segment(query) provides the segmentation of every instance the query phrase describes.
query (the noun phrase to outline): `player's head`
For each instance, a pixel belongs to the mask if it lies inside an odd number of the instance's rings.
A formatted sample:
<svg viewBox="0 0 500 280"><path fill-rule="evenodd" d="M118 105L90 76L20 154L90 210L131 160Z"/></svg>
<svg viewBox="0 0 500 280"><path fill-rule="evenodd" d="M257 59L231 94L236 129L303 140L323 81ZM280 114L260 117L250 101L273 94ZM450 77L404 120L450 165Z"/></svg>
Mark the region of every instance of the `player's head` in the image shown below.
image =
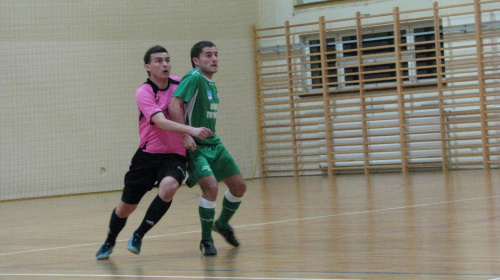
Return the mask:
<svg viewBox="0 0 500 280"><path fill-rule="evenodd" d="M200 41L193 46L191 50L191 61L193 68L197 68L202 74L211 79L212 75L218 71L218 52L215 44L209 41Z"/></svg>
<svg viewBox="0 0 500 280"><path fill-rule="evenodd" d="M145 68L147 72L149 77L153 74L159 78L168 78L170 73L170 57L166 49L160 45L156 45L147 50L144 57Z"/></svg>
<svg viewBox="0 0 500 280"><path fill-rule="evenodd" d="M169 61L170 59L168 56L168 51L163 47L159 45L157 45L152 47L147 50L144 56L144 62L148 76L151 76L151 72L149 71L148 70L149 67L147 67L150 63L151 65L152 56L154 56L154 54L166 54L166 55L168 58Z"/></svg>
<svg viewBox="0 0 500 280"><path fill-rule="evenodd" d="M192 67L195 68L196 66L194 62L193 63L193 58L197 58L199 59L201 54L202 54L204 48L207 47L216 47L215 44L209 41L200 41L193 46L191 50L191 59Z"/></svg>
<svg viewBox="0 0 500 280"><path fill-rule="evenodd" d="M151 61L151 55L155 53L168 53L168 51L163 47L159 45L156 45L147 50L147 51L144 56L144 64L149 64Z"/></svg>

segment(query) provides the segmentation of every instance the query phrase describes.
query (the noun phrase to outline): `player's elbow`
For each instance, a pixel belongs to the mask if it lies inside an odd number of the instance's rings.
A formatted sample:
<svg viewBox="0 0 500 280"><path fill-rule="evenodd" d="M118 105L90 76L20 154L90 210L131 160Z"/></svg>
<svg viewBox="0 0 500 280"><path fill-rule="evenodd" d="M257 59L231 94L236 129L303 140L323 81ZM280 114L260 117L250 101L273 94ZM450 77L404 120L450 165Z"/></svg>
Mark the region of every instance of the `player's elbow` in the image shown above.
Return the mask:
<svg viewBox="0 0 500 280"><path fill-rule="evenodd" d="M181 99L174 97L173 97L168 106L169 115L175 119L182 117L183 107L183 103Z"/></svg>
<svg viewBox="0 0 500 280"><path fill-rule="evenodd" d="M169 110L174 109L178 109L182 108L183 103L182 99L181 99L177 97L172 97L168 105Z"/></svg>

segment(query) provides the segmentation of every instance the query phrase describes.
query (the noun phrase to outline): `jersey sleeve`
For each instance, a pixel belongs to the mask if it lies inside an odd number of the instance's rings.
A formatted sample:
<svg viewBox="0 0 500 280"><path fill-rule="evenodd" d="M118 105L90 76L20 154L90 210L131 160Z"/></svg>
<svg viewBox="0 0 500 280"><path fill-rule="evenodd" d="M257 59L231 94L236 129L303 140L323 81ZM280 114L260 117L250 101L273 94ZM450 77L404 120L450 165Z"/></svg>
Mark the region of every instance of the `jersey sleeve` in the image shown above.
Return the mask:
<svg viewBox="0 0 500 280"><path fill-rule="evenodd" d="M191 100L195 93L197 89L198 85L198 77L195 75L186 75L181 81L179 85L173 95L175 97L181 98L185 103L187 103Z"/></svg>
<svg viewBox="0 0 500 280"><path fill-rule="evenodd" d="M138 108L142 116L146 118L149 123L153 124L151 120L152 116L163 111L159 106L155 100L155 95L151 87L147 86L148 85L144 85L137 89L136 96L136 100Z"/></svg>

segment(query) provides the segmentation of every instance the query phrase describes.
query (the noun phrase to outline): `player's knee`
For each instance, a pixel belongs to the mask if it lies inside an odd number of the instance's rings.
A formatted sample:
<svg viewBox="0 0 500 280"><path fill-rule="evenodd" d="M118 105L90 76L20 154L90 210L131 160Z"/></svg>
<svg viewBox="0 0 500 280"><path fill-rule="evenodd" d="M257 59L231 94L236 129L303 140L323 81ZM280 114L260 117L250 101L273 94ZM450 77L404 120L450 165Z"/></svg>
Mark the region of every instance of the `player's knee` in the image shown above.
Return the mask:
<svg viewBox="0 0 500 280"><path fill-rule="evenodd" d="M245 194L247 187L247 186L245 182L246 181L242 181L235 184L233 186L229 187L230 191L234 196L241 197Z"/></svg>
<svg viewBox="0 0 500 280"><path fill-rule="evenodd" d="M135 204L127 204L122 202L115 208L115 212L117 216L121 218L125 218L131 215L137 207L137 205Z"/></svg>
<svg viewBox="0 0 500 280"><path fill-rule="evenodd" d="M228 187L230 191L234 196L238 197L242 197L246 191L247 186L245 181L241 173L239 173L235 175L224 179L224 182Z"/></svg>
<svg viewBox="0 0 500 280"><path fill-rule="evenodd" d="M216 184L209 184L207 185L201 186L202 194L203 197L209 200L214 201L216 200L218 192L218 185Z"/></svg>
<svg viewBox="0 0 500 280"><path fill-rule="evenodd" d="M168 202L172 201L175 194L176 190L169 190L171 191L159 192L158 195L164 202Z"/></svg>
<svg viewBox="0 0 500 280"><path fill-rule="evenodd" d="M175 194L179 187L178 181L174 180L165 180L165 178L160 186L158 195L163 201L168 202L172 201L173 198Z"/></svg>

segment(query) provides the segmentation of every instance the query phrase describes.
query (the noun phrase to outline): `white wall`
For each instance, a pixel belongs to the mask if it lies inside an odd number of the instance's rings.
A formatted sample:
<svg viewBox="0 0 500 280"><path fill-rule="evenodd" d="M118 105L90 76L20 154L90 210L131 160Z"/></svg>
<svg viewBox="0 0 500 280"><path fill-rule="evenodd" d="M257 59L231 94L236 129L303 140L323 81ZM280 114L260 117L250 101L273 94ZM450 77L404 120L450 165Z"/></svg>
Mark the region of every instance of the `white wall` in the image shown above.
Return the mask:
<svg viewBox="0 0 500 280"><path fill-rule="evenodd" d="M353 17L358 11L362 14L372 14L391 13L394 7L398 7L401 11L422 9L423 8L432 8L435 1L440 6L452 5L464 3L472 3L474 0L442 0L438 1L434 0L371 0L345 1L340 1L337 3L330 2L317 7L306 8L307 6L294 9L292 0L262 0L263 9L261 9L262 16L260 24L261 28L277 26L283 25L287 20L292 24L304 23L317 21L321 15L329 19Z"/></svg>
<svg viewBox="0 0 500 280"><path fill-rule="evenodd" d="M2 0L0 6L0 200L113 190L121 189L124 175L133 154L138 145L137 114L134 95L137 87L147 79L142 59L147 48L157 44L165 46L171 55L174 75L182 76L190 69L189 52L192 45L200 40L212 40L218 47L220 54L220 71L214 78L220 90L221 100L217 131L237 161L245 178L253 177L257 159L256 144L257 140L251 26L258 23L258 2L242 0L229 1L221 0L207 2L202 0L179 1L173 0L128 0L90 1L34 0Z"/></svg>

